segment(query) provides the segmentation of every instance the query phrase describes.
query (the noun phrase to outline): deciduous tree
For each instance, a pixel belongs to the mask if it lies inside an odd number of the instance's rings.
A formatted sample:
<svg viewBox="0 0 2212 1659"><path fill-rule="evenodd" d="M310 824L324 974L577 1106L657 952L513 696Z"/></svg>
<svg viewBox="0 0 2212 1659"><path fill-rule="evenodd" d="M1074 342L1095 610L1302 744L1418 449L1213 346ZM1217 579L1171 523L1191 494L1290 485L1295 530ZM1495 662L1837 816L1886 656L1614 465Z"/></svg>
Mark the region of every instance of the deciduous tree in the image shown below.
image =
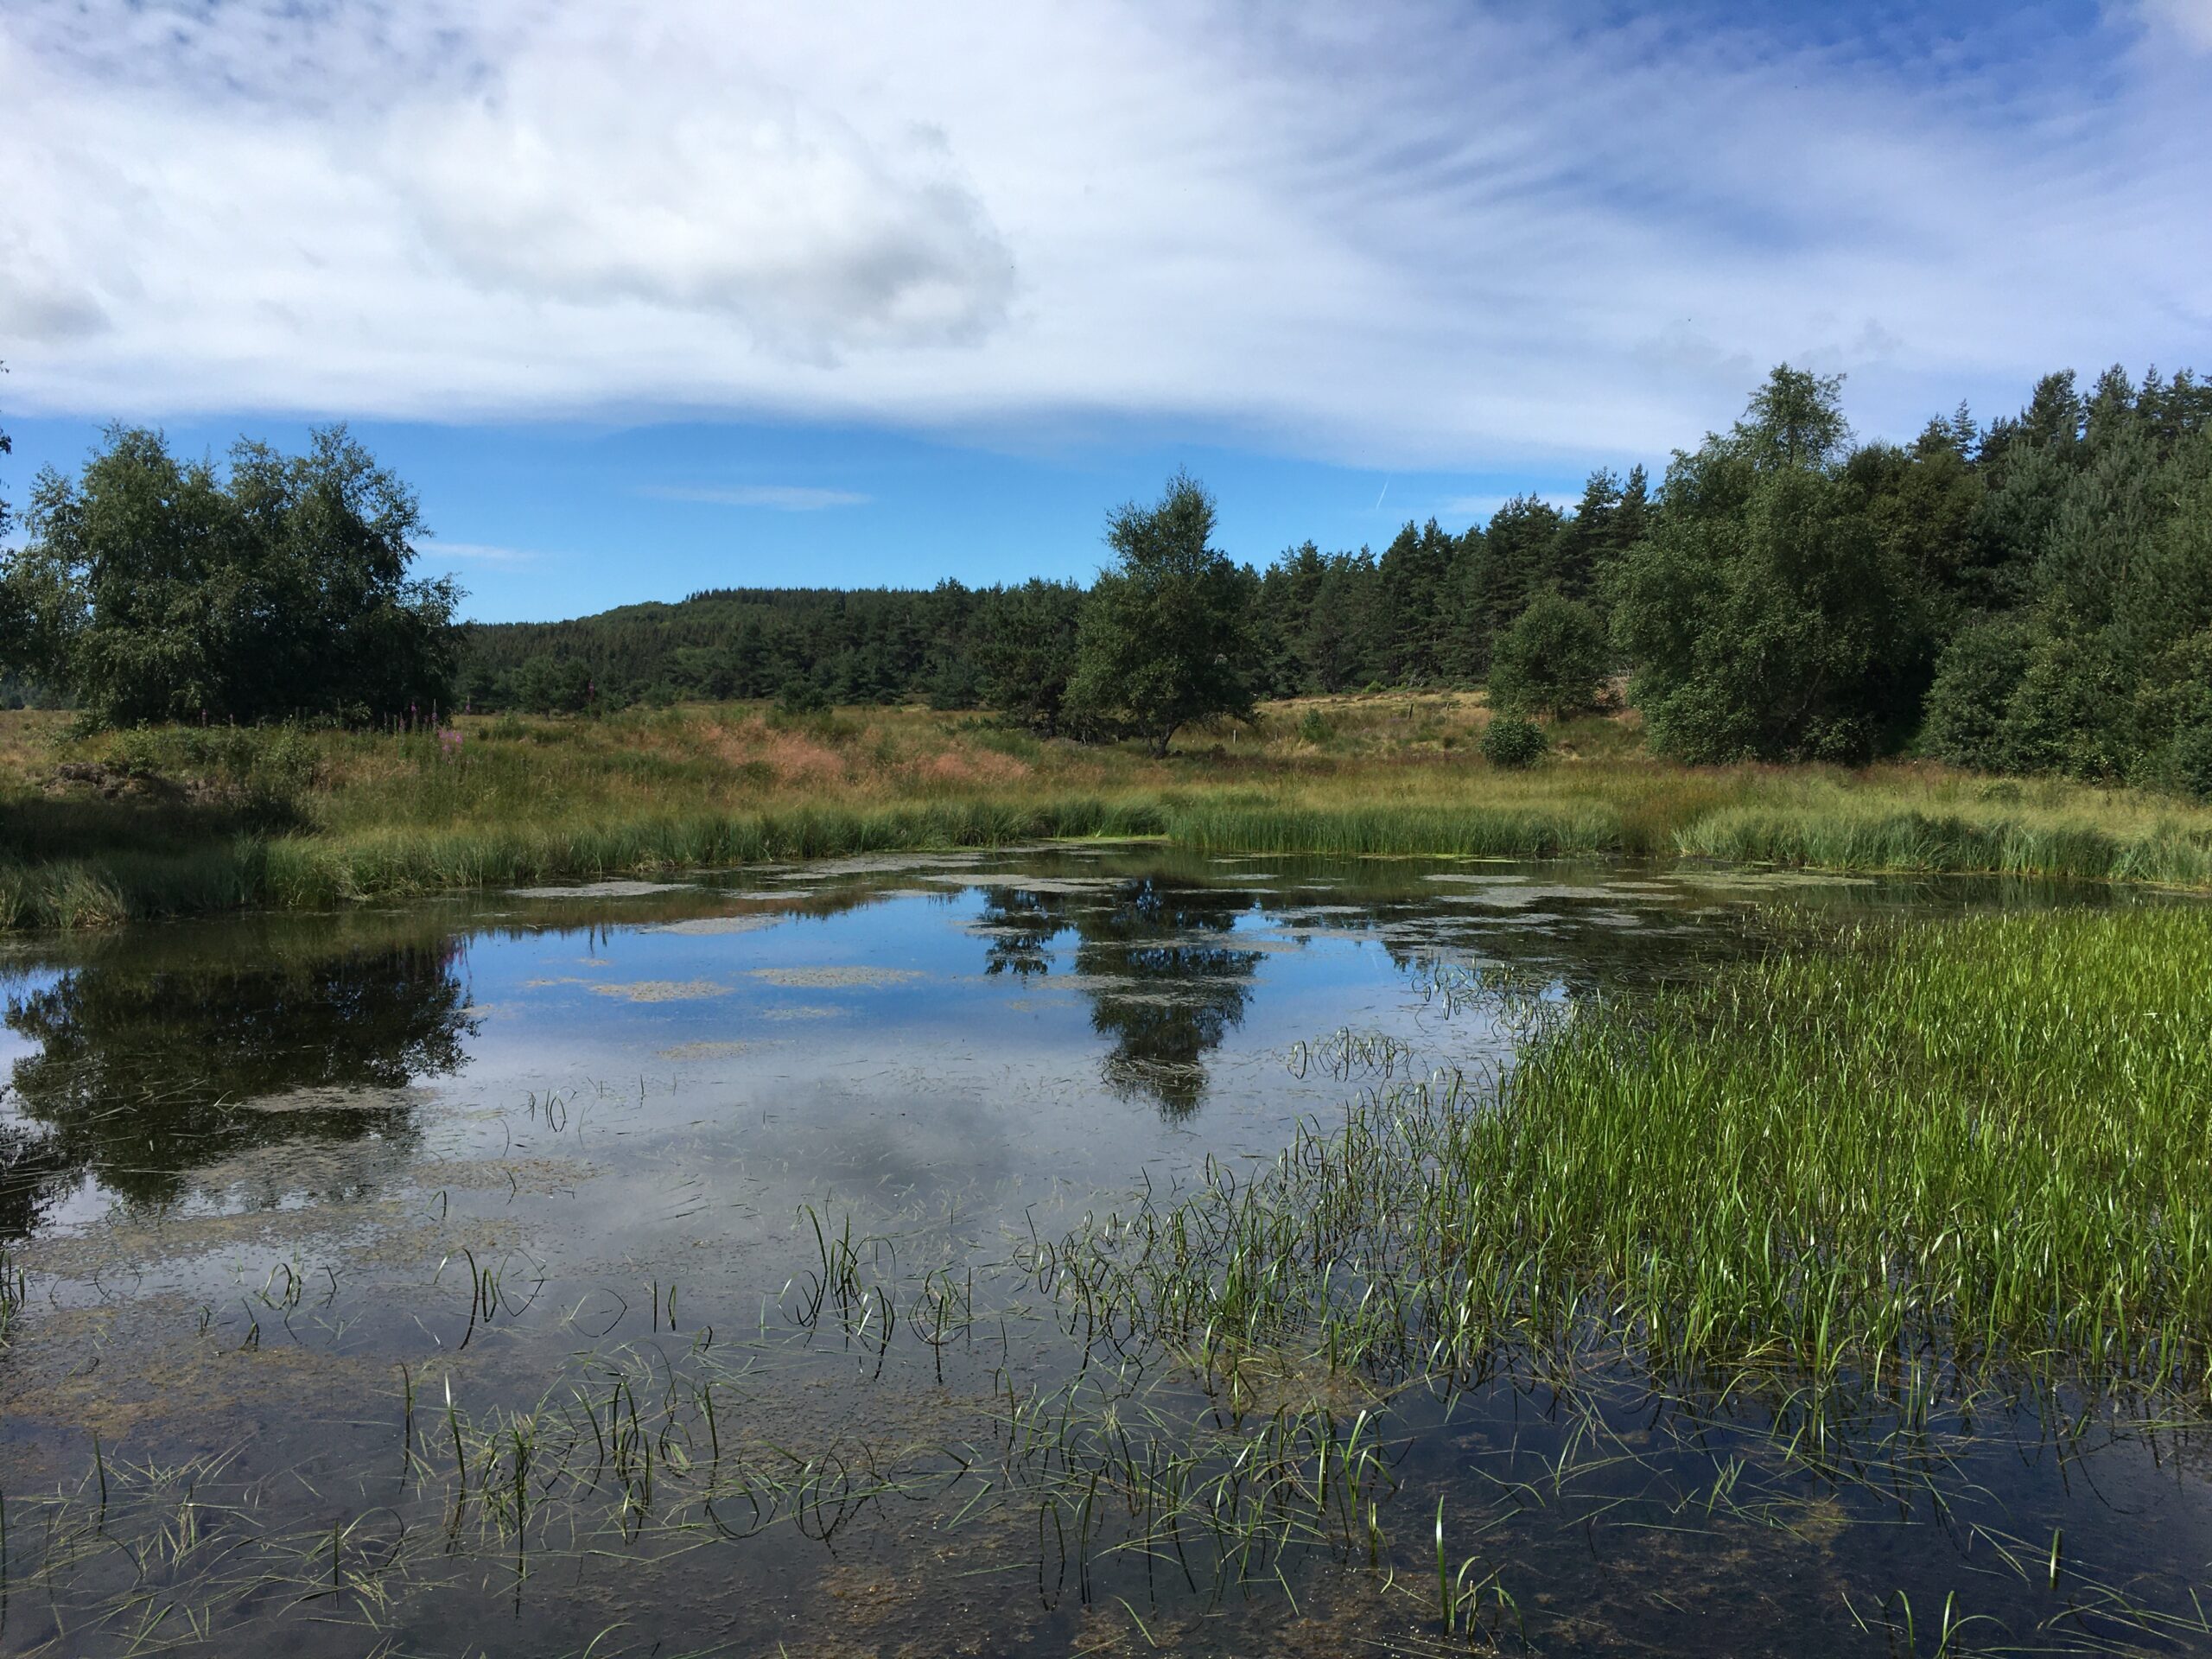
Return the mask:
<svg viewBox="0 0 2212 1659"><path fill-rule="evenodd" d="M1249 716L1254 697L1244 676L1247 645L1246 620L1253 582L1210 543L1217 512L1212 497L1187 473L1178 473L1154 506L1127 504L1110 516L1106 538L1115 555L1084 603L1079 625L1076 669L1067 695L1071 710L1101 727L1142 736L1157 754L1165 754L1174 733L1190 722L1225 715Z"/></svg>

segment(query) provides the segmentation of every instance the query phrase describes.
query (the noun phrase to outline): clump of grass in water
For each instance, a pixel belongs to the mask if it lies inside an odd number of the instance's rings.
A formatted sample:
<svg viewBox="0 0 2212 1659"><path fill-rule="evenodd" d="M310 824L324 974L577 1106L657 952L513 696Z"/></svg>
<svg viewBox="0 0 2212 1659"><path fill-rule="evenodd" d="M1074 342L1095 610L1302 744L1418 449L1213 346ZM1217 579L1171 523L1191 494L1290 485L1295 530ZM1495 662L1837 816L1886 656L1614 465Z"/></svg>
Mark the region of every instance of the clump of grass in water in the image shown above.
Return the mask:
<svg viewBox="0 0 2212 1659"><path fill-rule="evenodd" d="M1217 1179L1174 1211L1068 1243L1096 1296L1162 1340L1228 1332L1246 1344L1319 1343L1335 1360L1416 1374L1474 1370L1502 1341L1560 1349L1609 1331L1665 1372L1738 1365L1789 1374L1820 1389L1849 1379L1923 1398L1940 1379L2011 1375L2152 1391L2212 1385L2212 1197L2201 1182L2201 1151L2212 1130L2212 918L2194 909L2145 907L2114 913L2011 915L1844 931L1639 1005L1589 1008L1536 1040L1491 1103L1420 1085L1370 1099L1330 1132L1311 1128L1256 1184Z"/></svg>

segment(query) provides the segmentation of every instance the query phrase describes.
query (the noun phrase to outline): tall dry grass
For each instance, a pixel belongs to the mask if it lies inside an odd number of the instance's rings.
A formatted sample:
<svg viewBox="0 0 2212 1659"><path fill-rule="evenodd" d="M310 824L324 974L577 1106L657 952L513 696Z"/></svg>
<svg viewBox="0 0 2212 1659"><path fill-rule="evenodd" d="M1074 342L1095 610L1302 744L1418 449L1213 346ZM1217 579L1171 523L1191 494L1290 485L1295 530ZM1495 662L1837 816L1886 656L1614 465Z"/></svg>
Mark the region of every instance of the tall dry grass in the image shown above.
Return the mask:
<svg viewBox="0 0 2212 1659"><path fill-rule="evenodd" d="M254 905L305 906L554 877L642 873L840 853L991 845L1053 836L1160 835L1197 849L1273 853L1695 858L1857 869L2002 872L2212 886L2212 810L2126 791L1977 779L1931 768L1682 768L1643 755L1631 721L1588 718L1558 728L1555 759L1525 772L1491 768L1475 750L1487 715L1478 698L1390 695L1271 705L1255 727L1190 732L1165 760L1131 749L1047 741L974 718L912 709L846 710L788 720L744 704L632 712L603 720L470 719L453 736L324 734L274 738L285 765L261 766L250 743L66 738L52 716L0 716L0 926L74 925ZM194 793L102 799L54 779L62 760L118 766L220 751L225 775L182 780Z"/></svg>

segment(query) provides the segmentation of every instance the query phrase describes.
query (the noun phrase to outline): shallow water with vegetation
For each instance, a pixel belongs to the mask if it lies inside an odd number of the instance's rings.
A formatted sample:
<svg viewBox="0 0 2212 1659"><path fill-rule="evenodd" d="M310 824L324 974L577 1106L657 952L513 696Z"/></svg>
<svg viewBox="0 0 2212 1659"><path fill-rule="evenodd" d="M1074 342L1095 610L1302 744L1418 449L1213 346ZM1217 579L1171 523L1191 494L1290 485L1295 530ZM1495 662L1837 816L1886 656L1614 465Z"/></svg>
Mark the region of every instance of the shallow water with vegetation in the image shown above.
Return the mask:
<svg viewBox="0 0 2212 1659"><path fill-rule="evenodd" d="M1427 859L1211 858L1154 845L1106 843L839 861L14 939L1 946L0 1652L794 1654L2192 1651L2212 1638L2198 1596L2212 1548L2201 1414L2212 1259L2185 1184L2209 1147L2203 1034L2164 983L2205 949L2202 901L2101 887ZM2024 963L2027 993L1954 982L1960 962ZM2054 1055L2044 1005L2076 1001L2075 1053ZM1942 942L1927 963L1891 954L1923 926ZM2139 944L2148 979L2109 971Z"/></svg>

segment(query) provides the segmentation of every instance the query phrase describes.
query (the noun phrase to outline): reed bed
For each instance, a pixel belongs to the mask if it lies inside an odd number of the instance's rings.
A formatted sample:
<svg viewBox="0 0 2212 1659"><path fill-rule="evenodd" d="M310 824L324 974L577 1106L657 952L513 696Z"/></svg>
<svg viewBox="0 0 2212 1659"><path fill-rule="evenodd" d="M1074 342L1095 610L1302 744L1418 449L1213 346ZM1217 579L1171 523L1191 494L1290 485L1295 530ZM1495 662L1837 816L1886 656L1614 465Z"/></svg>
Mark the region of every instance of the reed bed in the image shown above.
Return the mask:
<svg viewBox="0 0 2212 1659"><path fill-rule="evenodd" d="M1057 1261L1103 1306L1160 1341L1277 1348L1287 1343L1408 1377L1447 1375L1481 1365L1502 1342L1556 1351L1586 1341L1624 1344L1656 1374L1701 1376L1717 1367L1770 1368L1797 1383L1902 1390L1923 1402L1967 1380L2009 1377L2148 1394L2212 1389L2212 1198L2200 1176L2212 1128L2212 917L2191 906L1998 916L1823 933L1705 984L1619 1007L1589 1005L1535 1039L1495 1092L1426 1081L1369 1094L1337 1127L1313 1127L1256 1182L1221 1176L1183 1205L1066 1242Z"/></svg>
<svg viewBox="0 0 2212 1659"><path fill-rule="evenodd" d="M921 710L849 711L786 722L743 707L639 712L597 721L470 720L443 734L238 734L219 744L195 732L73 741L49 721L40 741L0 730L0 928L85 925L258 906L320 907L450 888L741 864L760 860L998 845L1051 836L1162 836L1197 849L1279 854L1719 860L1857 870L2000 873L2212 887L2212 810L2120 791L1980 779L1922 767L1684 769L1643 757L1626 723L1591 719L1563 730L1555 760L1530 772L1503 772L1482 761L1470 740L1487 716L1474 699L1440 696L1342 699L1325 743L1300 737L1306 703L1269 711L1257 728L1192 733L1166 761L1116 747L1084 747ZM51 768L54 755L75 767L140 768L119 798L92 799ZM143 772L172 750L187 759L174 778Z"/></svg>
<svg viewBox="0 0 2212 1659"><path fill-rule="evenodd" d="M1875 803L1853 803L1818 811L1761 805L1729 807L1681 827L1675 839L1686 855L1731 862L1783 864L1858 871L1981 873L2150 883L2192 887L2212 887L2212 836L2202 823L2173 817L2126 827L2085 821L2079 812L2042 815L1998 809L1930 811Z"/></svg>

